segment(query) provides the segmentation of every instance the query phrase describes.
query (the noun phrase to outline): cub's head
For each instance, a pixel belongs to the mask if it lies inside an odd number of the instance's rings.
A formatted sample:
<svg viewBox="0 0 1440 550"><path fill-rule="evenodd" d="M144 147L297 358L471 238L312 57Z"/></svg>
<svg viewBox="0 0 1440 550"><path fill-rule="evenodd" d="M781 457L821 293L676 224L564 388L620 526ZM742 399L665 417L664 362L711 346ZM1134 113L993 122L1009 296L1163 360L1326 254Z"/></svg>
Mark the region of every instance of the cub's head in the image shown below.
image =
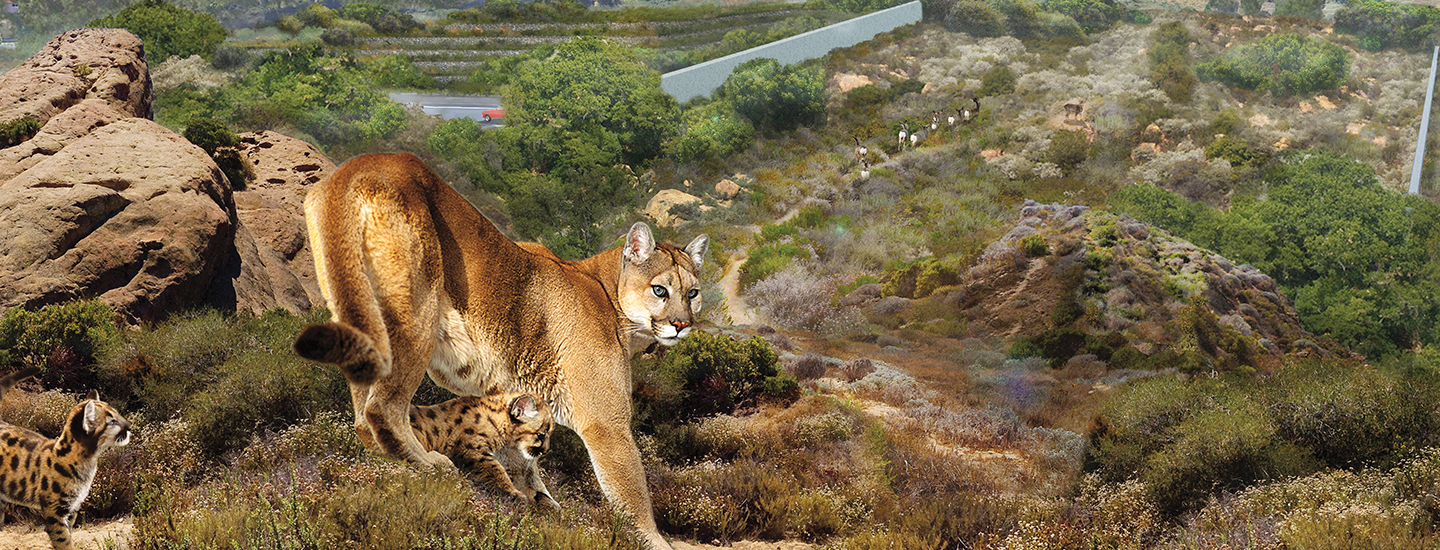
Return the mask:
<svg viewBox="0 0 1440 550"><path fill-rule="evenodd" d="M554 425L553 415L548 405L528 394L522 394L512 399L508 407L510 419L515 424L516 446L526 460L533 460L548 450L549 442Z"/></svg>
<svg viewBox="0 0 1440 550"><path fill-rule="evenodd" d="M85 401L77 405L71 410L65 430L73 438L86 448L98 453L112 447L126 446L130 440L131 425L116 411L106 403L99 400L98 393L92 389Z"/></svg>
<svg viewBox="0 0 1440 550"><path fill-rule="evenodd" d="M618 296L622 315L631 325L635 333L651 337L663 345L672 346L689 333L696 313L700 312L701 300L698 274L708 247L708 236L698 236L682 249L666 244L656 244L648 225L638 221L630 229L622 249Z"/></svg>

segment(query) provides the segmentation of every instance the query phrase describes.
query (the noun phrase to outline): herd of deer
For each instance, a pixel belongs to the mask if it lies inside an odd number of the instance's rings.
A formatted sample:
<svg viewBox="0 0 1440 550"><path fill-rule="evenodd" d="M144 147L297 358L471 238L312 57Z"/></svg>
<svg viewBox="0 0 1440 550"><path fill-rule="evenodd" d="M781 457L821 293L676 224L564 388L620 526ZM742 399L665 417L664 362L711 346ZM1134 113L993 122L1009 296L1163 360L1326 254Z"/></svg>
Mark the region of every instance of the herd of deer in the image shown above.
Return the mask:
<svg viewBox="0 0 1440 550"><path fill-rule="evenodd" d="M932 118L928 128L922 128L912 132L907 122L902 122L901 128L897 134L898 146L903 148L907 145L914 147L927 138L931 132L935 132L940 129L941 119L941 110L932 111ZM978 115L980 108L980 103L977 97L971 96L973 107L955 109L955 114L945 118L949 127L953 127L957 124L968 124ZM863 179L869 176L868 148L862 142L860 137L852 135L855 145L854 154L856 159L861 165L860 177Z"/></svg>

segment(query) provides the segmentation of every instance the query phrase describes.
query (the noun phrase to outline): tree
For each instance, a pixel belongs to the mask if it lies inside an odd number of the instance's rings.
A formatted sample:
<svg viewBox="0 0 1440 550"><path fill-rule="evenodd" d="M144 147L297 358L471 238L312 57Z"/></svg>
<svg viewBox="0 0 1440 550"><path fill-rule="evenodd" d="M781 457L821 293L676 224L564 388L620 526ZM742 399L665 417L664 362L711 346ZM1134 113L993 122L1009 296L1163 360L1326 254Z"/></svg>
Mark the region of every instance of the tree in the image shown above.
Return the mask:
<svg viewBox="0 0 1440 550"><path fill-rule="evenodd" d="M1275 12L1275 16L1317 19L1322 19L1325 0L1283 0L1276 5Z"/></svg>
<svg viewBox="0 0 1440 550"><path fill-rule="evenodd" d="M111 16L93 20L86 26L92 28L123 28L142 38L149 63L157 64L173 56L188 57L196 54L208 60L226 36L225 29L214 16L190 11L170 5L163 0L143 0Z"/></svg>
<svg viewBox="0 0 1440 550"><path fill-rule="evenodd" d="M1188 44L1195 41L1181 22L1170 22L1161 25L1151 36L1151 46L1148 56L1150 64L1150 80L1173 101L1186 104L1190 101L1197 79L1191 67Z"/></svg>
<svg viewBox="0 0 1440 550"><path fill-rule="evenodd" d="M667 146L677 162L691 162L722 158L749 148L754 141L754 127L739 116L728 102L718 101L687 110L683 117L684 132Z"/></svg>
<svg viewBox="0 0 1440 550"><path fill-rule="evenodd" d="M790 131L803 126L820 126L825 122L824 89L824 75L818 66L803 64L781 66L777 60L763 58L745 62L739 65L716 92L716 97L731 102L737 112L757 127L776 132Z"/></svg>
<svg viewBox="0 0 1440 550"><path fill-rule="evenodd" d="M614 135L621 147L622 160L629 164L643 164L663 154L662 144L676 133L679 115L678 102L660 89L660 75L646 66L634 49L596 37L582 37L560 45L545 59L533 59L518 65L505 98L509 119L526 128L545 126L576 132L590 132L595 126Z"/></svg>
<svg viewBox="0 0 1440 550"><path fill-rule="evenodd" d="M945 21L947 30L954 32L963 32L977 38L1003 36L1006 32L1005 19L987 0L957 0L951 8Z"/></svg>
<svg viewBox="0 0 1440 550"><path fill-rule="evenodd" d="M1240 0L1240 10L1242 15L1251 16L1259 14L1261 11L1262 4L1261 0Z"/></svg>
<svg viewBox="0 0 1440 550"><path fill-rule="evenodd" d="M1014 92L1017 77L1011 68L1005 65L1000 65L992 68L985 73L982 77L982 83L981 94L985 96L1002 95Z"/></svg>
<svg viewBox="0 0 1440 550"><path fill-rule="evenodd" d="M663 144L677 133L679 118L678 103L660 89L660 75L646 67L634 49L595 37L582 37L520 61L503 93L509 123L498 131L494 141L502 152L500 181L484 183L502 192L520 236L540 240L563 258L588 257L606 243L606 232L623 210L634 202L637 192L636 170L664 153Z"/></svg>
<svg viewBox="0 0 1440 550"><path fill-rule="evenodd" d="M1128 16L1127 8L1111 0L1049 0L1040 6L1044 10L1069 16L1083 28L1085 32L1091 34L1109 29L1117 23Z"/></svg>

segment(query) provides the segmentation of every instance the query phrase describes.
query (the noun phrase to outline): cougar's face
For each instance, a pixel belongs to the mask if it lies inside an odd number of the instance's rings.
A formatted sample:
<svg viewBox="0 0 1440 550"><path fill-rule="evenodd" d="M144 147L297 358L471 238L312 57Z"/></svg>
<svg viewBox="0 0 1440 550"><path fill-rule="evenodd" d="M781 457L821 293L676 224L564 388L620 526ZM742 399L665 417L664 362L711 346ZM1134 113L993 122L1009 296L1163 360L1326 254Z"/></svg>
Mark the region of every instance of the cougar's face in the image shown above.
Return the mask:
<svg viewBox="0 0 1440 550"><path fill-rule="evenodd" d="M668 245L656 246L647 225L636 222L627 237L620 273L620 304L621 314L629 324L634 333L651 337L664 346L672 346L689 333L702 301L697 273L708 248L708 237L700 235L682 250Z"/></svg>
<svg viewBox="0 0 1440 550"><path fill-rule="evenodd" d="M647 287L642 293L649 335L665 346L671 346L690 333L695 314L700 310L702 302L698 279L684 268L676 267L649 279Z"/></svg>

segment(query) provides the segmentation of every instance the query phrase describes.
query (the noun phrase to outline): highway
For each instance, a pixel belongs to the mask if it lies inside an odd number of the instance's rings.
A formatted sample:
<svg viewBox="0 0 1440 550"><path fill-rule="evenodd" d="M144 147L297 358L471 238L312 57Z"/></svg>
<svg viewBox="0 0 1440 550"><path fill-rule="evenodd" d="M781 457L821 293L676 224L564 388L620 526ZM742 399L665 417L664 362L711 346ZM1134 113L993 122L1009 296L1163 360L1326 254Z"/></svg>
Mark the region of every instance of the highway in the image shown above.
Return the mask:
<svg viewBox="0 0 1440 550"><path fill-rule="evenodd" d="M419 104L426 114L437 115L445 119L464 117L481 122L484 127L498 127L501 121L487 123L483 122L481 111L501 108L500 96L488 95L445 95L391 92L386 95L393 101L404 104Z"/></svg>

